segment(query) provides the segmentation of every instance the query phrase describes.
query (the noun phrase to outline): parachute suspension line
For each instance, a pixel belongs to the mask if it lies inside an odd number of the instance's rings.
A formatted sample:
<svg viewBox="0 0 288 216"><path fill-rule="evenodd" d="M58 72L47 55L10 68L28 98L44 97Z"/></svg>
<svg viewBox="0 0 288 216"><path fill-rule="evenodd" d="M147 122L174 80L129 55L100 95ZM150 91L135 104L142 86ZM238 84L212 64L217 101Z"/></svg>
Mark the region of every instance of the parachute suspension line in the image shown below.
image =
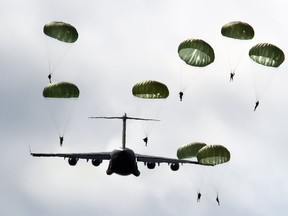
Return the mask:
<svg viewBox="0 0 288 216"><path fill-rule="evenodd" d="M196 170L199 172L194 173L195 176L193 180L191 176L189 176L189 178L191 183L194 190L197 194L200 193L201 193L201 191L204 181L205 173L205 169L202 168L204 167L199 167L200 169ZM196 176L197 174L197 178Z"/></svg>
<svg viewBox="0 0 288 216"><path fill-rule="evenodd" d="M50 38L46 38L45 43L46 41L46 51L48 64L48 68L49 72L48 77L50 77L49 79L51 79L51 75L53 74L56 69L61 63L67 54L70 50L72 46L70 45L72 44L63 44L63 46L67 46L66 48L62 48L64 49L60 54L58 59L55 59L55 62L53 62L51 57L53 54L49 48L49 44L48 46L49 41L47 40L51 40ZM58 43L58 41L50 41L53 43ZM51 49L53 49L52 47ZM56 49L55 47L54 49Z"/></svg>
<svg viewBox="0 0 288 216"><path fill-rule="evenodd" d="M251 62L250 66L250 70L252 74L252 76L254 87L255 98L256 102L260 100L260 93L258 88L257 87L257 83L256 81L257 79L255 70L253 68L253 62Z"/></svg>
<svg viewBox="0 0 288 216"><path fill-rule="evenodd" d="M225 41L224 40L225 45L227 42L227 45L224 46L228 46L224 48L225 56L225 57L228 64L230 74L233 73L235 73L236 67L231 66L233 65L232 60L230 57L231 54L230 53L228 50L229 48L228 43L229 45L228 40L230 39L224 39Z"/></svg>
<svg viewBox="0 0 288 216"><path fill-rule="evenodd" d="M226 61L227 60L230 72L230 73L235 72L236 68L234 67L233 69L232 59L228 56L230 56L230 53L229 53L227 48L223 50L225 50Z"/></svg>
<svg viewBox="0 0 288 216"><path fill-rule="evenodd" d="M145 117L159 119L160 114L163 109L163 106L166 101L166 99L161 99L161 102L160 99L149 99L153 101L144 101L148 103L152 103L148 105L148 111L146 110L140 110L141 115L145 118ZM153 128L157 122L141 121L142 126L145 137L149 137L153 130ZM150 112L149 110L150 108Z"/></svg>
<svg viewBox="0 0 288 216"><path fill-rule="evenodd" d="M216 168L215 172L213 172L213 176L215 176L214 178L210 176L209 180L212 185L213 188L217 196L219 195L221 187L222 187L223 179L226 173L228 164L220 164L213 167L211 167L211 169Z"/></svg>
<svg viewBox="0 0 288 216"><path fill-rule="evenodd" d="M183 69L183 64L181 61L180 66L180 81L179 79L180 85L180 91L184 93L187 89L191 86L192 82L189 82L189 79L186 79L188 75L191 75L186 73L188 72Z"/></svg>
<svg viewBox="0 0 288 216"><path fill-rule="evenodd" d="M234 67L232 67L234 66L230 67L230 72L232 73L236 73L236 71L243 57L242 55L235 63Z"/></svg>
<svg viewBox="0 0 288 216"><path fill-rule="evenodd" d="M179 68L180 74L179 81L180 91L183 92L185 91L185 89L183 81L183 71L182 62L179 62Z"/></svg>
<svg viewBox="0 0 288 216"><path fill-rule="evenodd" d="M270 72L269 76L267 79L268 80L263 80L257 78L262 78L258 75L256 74L261 72L256 70L256 71L251 68L254 85L254 89L255 93L256 101L260 101L269 88L275 76L276 76L277 70ZM264 71L263 73L265 73L265 72L269 73L268 71ZM263 85L262 87L260 84L260 83ZM263 75L268 75L266 74L265 74ZM263 82L262 84L261 81Z"/></svg>
<svg viewBox="0 0 288 216"><path fill-rule="evenodd" d="M149 117L149 118L152 116L145 116L145 112L141 109L143 109L143 102L140 102L142 101L138 99L140 98L136 98L134 97L135 102L136 106L135 105L138 115L139 115L144 118ZM149 133L148 134L147 124L146 126L145 122L141 121L141 124L144 136L143 138L144 138L148 137Z"/></svg>
<svg viewBox="0 0 288 216"><path fill-rule="evenodd" d="M56 63L54 67L53 69L52 67L52 72L54 72L57 67L58 67L65 57L70 50L71 48L71 46L67 45L70 46L66 48L65 51L58 61Z"/></svg>
<svg viewBox="0 0 288 216"><path fill-rule="evenodd" d="M201 72L193 71L195 68L189 68L189 70L193 70L191 71L187 71L183 70L183 65L181 68L180 82L180 86L181 90L183 93L189 89L194 83L197 83L195 82L198 78L200 73Z"/></svg>
<svg viewBox="0 0 288 216"><path fill-rule="evenodd" d="M257 90L256 76L251 69L252 73L252 76L254 85L255 99L257 101L259 101L260 100L258 91Z"/></svg>
<svg viewBox="0 0 288 216"><path fill-rule="evenodd" d="M263 97L263 96L266 92L271 84L276 74L276 71L269 79L266 86L265 87L262 92L259 96L259 99Z"/></svg>
<svg viewBox="0 0 288 216"><path fill-rule="evenodd" d="M53 112L52 106L53 105L49 104L49 99L45 99L46 103L48 104L48 108L50 113L50 115L53 121L53 123L56 129L59 136L59 137L62 136L64 135L62 134L60 128L56 119L56 117L54 113Z"/></svg>
<svg viewBox="0 0 288 216"><path fill-rule="evenodd" d="M225 50L226 54L226 58L228 63L229 69L230 74L236 74L236 71L241 62L244 55L240 55L239 54L239 58L236 58L234 59L230 57L236 54L234 53L229 53L227 49ZM242 53L244 54L244 52Z"/></svg>
<svg viewBox="0 0 288 216"><path fill-rule="evenodd" d="M52 99L45 99L48 105L51 118L52 118L53 122L58 133L59 137L63 137L66 132L66 131L71 120L72 116L75 111L76 103L76 98L75 101L71 101L67 102L69 103L73 102L72 106L69 106L70 109L65 109L66 111L64 115L59 115L62 114L57 112L57 108L53 105L56 105L48 102L52 102L51 100ZM68 100L72 100L74 99L70 99ZM53 102L54 103L55 103L55 101Z"/></svg>
<svg viewBox="0 0 288 216"><path fill-rule="evenodd" d="M71 120L72 116L72 114L66 119L67 120L63 122L63 127L62 134L59 135L63 136L64 136L64 135L66 132L68 126ZM73 113L74 108L72 111Z"/></svg>
<svg viewBox="0 0 288 216"><path fill-rule="evenodd" d="M198 185L196 187L196 184L193 180L191 176L189 176L189 179L195 192L197 193L200 192L201 187Z"/></svg>
<svg viewBox="0 0 288 216"><path fill-rule="evenodd" d="M51 81L52 70L51 69L51 60L49 51L47 41L46 39L45 42L46 52L48 64L48 77L50 80Z"/></svg>
<svg viewBox="0 0 288 216"><path fill-rule="evenodd" d="M79 104L74 102L77 102L75 101L78 99L74 99L72 100L76 100L74 101L73 102L73 106L71 106L71 109L70 109L68 117L64 123L63 128L63 132L62 136L63 135L65 134L69 124L70 124L70 122L72 118L73 115L74 117L74 113L76 109L76 104Z"/></svg>
<svg viewBox="0 0 288 216"><path fill-rule="evenodd" d="M152 118L159 119L160 114L163 108L163 106L166 101L166 99L143 99L135 98L136 103L137 111L141 117L146 118ZM154 125L155 127L156 122L148 121L141 121L142 129L144 134L144 138L149 137L149 136L153 130Z"/></svg>
<svg viewBox="0 0 288 216"><path fill-rule="evenodd" d="M146 126L146 125L143 124L143 122L141 122L143 131L144 132L144 136L147 137L149 136L150 132L148 132L148 130Z"/></svg>
<svg viewBox="0 0 288 216"><path fill-rule="evenodd" d="M64 52L60 57L58 60L59 61L56 61L54 66L55 67L51 68L51 73L50 71L51 75L62 62L65 57L70 50L71 48L71 46L70 46L66 48Z"/></svg>

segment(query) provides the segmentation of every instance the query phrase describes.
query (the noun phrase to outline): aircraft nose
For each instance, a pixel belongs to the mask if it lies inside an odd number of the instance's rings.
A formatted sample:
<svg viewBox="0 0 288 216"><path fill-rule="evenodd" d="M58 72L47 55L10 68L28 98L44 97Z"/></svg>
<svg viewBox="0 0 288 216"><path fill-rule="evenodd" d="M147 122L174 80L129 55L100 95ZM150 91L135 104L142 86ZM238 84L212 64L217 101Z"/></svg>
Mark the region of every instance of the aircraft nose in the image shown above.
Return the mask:
<svg viewBox="0 0 288 216"><path fill-rule="evenodd" d="M111 169L107 169L106 174L109 175L113 174L113 171Z"/></svg>
<svg viewBox="0 0 288 216"><path fill-rule="evenodd" d="M140 171L138 169L135 169L134 173L133 171L133 175L137 176L136 177L140 176Z"/></svg>

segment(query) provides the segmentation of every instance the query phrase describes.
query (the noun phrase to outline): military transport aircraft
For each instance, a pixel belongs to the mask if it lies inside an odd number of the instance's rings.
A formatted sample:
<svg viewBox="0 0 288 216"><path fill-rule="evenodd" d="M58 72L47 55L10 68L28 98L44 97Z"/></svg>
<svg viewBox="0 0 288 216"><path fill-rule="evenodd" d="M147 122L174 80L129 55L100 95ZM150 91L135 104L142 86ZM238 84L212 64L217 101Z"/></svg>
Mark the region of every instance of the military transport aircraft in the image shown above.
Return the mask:
<svg viewBox="0 0 288 216"><path fill-rule="evenodd" d="M179 169L179 164L185 164L183 163L203 165L196 161L185 160L181 159L176 159L163 157L153 156L137 154L133 150L126 147L126 123L127 119L135 120L152 121L160 121L153 119L149 119L130 117L128 117L126 113L121 117L90 117L88 118L119 119L123 119L122 143L122 147L121 147L110 152L83 153L35 153L31 152L30 154L35 157L59 157L68 158L68 162L71 166L75 166L79 159L86 159L87 161L91 160L94 166L99 166L103 160L110 160L109 165L106 172L108 176L114 173L125 176L132 174L136 176L140 176L140 172L138 169L137 162L142 162L150 169L154 169L156 164L165 163L170 164L171 170L176 171Z"/></svg>

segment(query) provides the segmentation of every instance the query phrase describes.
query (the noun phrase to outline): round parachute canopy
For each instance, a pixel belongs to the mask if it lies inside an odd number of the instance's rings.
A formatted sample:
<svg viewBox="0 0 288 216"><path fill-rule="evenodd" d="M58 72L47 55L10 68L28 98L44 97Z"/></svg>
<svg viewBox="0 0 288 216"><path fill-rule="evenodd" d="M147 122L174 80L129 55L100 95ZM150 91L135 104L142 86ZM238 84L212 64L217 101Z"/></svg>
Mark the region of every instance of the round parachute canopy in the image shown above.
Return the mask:
<svg viewBox="0 0 288 216"><path fill-rule="evenodd" d="M249 55L252 60L259 64L270 67L278 67L284 62L285 58L284 52L281 49L274 45L267 43L259 43L252 47L249 52Z"/></svg>
<svg viewBox="0 0 288 216"><path fill-rule="evenodd" d="M202 67L206 66L210 64L214 61L215 57L214 51L212 47L207 43L204 41L200 39L189 39L184 41L179 45L178 50L179 57L185 62L189 65L198 67Z"/></svg>
<svg viewBox="0 0 288 216"><path fill-rule="evenodd" d="M80 93L80 92L78 88L75 84L67 82L54 82L56 83L51 83L44 88L43 93L43 97L46 98L78 98Z"/></svg>
<svg viewBox="0 0 288 216"><path fill-rule="evenodd" d="M223 36L235 39L244 40L249 40L253 39L255 33L253 27L247 23L239 21L235 21L225 24L221 29L221 33Z"/></svg>
<svg viewBox="0 0 288 216"><path fill-rule="evenodd" d="M67 23L57 21L53 21L46 24L43 29L44 34L45 34L48 36L63 42L70 43L74 43L78 38L78 33L75 27Z"/></svg>
<svg viewBox="0 0 288 216"><path fill-rule="evenodd" d="M147 80L138 83L133 86L132 90L132 94L137 97L145 99L164 99L168 97L169 96L169 92L168 87L164 84L160 82L151 80Z"/></svg>
<svg viewBox="0 0 288 216"><path fill-rule="evenodd" d="M201 148L197 154L197 159L199 163L204 164L215 165L227 162L230 160L230 153L228 150L228 149L221 145L208 145L202 148Z"/></svg>
<svg viewBox="0 0 288 216"><path fill-rule="evenodd" d="M177 150L177 155L178 159L182 159L196 157L199 150L206 146L206 144L201 142L193 142L193 143L182 146Z"/></svg>

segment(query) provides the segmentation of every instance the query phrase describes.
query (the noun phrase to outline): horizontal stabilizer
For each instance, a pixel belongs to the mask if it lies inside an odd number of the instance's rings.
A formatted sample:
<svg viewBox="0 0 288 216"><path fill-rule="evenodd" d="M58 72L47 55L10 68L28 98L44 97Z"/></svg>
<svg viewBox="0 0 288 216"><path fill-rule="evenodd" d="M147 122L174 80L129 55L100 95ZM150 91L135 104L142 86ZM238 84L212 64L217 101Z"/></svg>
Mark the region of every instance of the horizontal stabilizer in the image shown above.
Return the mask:
<svg viewBox="0 0 288 216"><path fill-rule="evenodd" d="M126 113L121 117L90 117L88 118L99 119L118 119L127 120L125 119L135 120L150 121L159 121L161 120L153 119L144 118L132 117L128 117Z"/></svg>

